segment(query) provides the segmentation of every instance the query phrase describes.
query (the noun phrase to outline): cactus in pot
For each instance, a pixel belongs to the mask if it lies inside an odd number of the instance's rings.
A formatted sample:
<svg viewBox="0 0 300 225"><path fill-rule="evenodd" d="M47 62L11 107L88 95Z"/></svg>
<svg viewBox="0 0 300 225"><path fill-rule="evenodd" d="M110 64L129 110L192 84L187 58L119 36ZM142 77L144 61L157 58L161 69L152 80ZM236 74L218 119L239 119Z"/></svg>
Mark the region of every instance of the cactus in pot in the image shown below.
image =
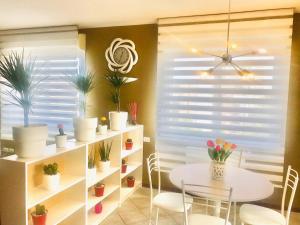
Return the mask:
<svg viewBox="0 0 300 225"><path fill-rule="evenodd" d="M60 181L60 174L58 168L58 164L56 163L48 164L43 166L44 175L43 176L43 184L45 188L52 191L57 189L59 187Z"/></svg>
<svg viewBox="0 0 300 225"><path fill-rule="evenodd" d="M59 148L64 148L66 144L67 139L67 135L64 132L63 128L64 128L63 124L58 124L57 127L59 130L59 134L55 136L56 147Z"/></svg>
<svg viewBox="0 0 300 225"><path fill-rule="evenodd" d="M110 155L112 146L112 142L104 144L104 142L103 141L100 145L99 143L99 152L100 158L99 167L100 171L104 172L108 170L110 166Z"/></svg>
<svg viewBox="0 0 300 225"><path fill-rule="evenodd" d="M39 205L39 204L35 206L35 211L31 213L33 224L34 225L46 225L47 214L48 212L44 205Z"/></svg>

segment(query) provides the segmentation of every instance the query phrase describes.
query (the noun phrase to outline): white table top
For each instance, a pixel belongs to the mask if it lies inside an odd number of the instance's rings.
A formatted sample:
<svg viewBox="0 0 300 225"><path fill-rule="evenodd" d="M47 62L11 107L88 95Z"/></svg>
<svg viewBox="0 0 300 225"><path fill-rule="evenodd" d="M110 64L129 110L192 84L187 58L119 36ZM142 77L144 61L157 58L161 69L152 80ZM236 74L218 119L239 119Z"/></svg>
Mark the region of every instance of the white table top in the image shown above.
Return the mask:
<svg viewBox="0 0 300 225"><path fill-rule="evenodd" d="M273 185L267 178L260 174L240 168L226 165L225 174L224 180L213 180L211 177L210 164L206 163L199 164L188 164L180 166L172 170L170 174L170 180L176 187L181 188L181 180L183 179L185 183L195 184L202 185L225 188L233 187L232 200L234 202L247 202L260 200L264 199L268 197L273 194L274 189Z"/></svg>

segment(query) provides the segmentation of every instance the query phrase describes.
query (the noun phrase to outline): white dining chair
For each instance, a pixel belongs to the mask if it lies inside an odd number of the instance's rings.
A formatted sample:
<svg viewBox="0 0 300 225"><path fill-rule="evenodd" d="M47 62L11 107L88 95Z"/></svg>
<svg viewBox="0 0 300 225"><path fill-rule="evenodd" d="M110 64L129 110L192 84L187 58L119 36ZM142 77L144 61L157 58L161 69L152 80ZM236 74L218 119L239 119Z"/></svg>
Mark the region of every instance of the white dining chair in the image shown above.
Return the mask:
<svg viewBox="0 0 300 225"><path fill-rule="evenodd" d="M181 193L169 192L161 192L161 175L160 166L159 153L158 152L151 154L147 159L147 167L149 180L150 192L150 211L149 224L151 225L152 223L152 218L153 208L156 208L156 210L155 225L158 225L159 209L161 209L168 210L174 212L183 213L184 211L182 200L182 196ZM154 197L153 184L152 179L153 171L157 171L157 193Z"/></svg>
<svg viewBox="0 0 300 225"><path fill-rule="evenodd" d="M283 191L281 206L281 213L271 209L265 207L249 204L245 204L241 206L240 211L240 217L242 225L246 224L257 225L262 225L260 224L269 225L288 225L289 223L290 214L294 198L298 183L299 179L297 171L292 169L289 165L287 172L287 174ZM286 213L285 212L285 207L286 197L288 189L291 189L290 196Z"/></svg>
<svg viewBox="0 0 300 225"><path fill-rule="evenodd" d="M182 194L184 209L184 219L185 225L230 225L229 219L231 204L232 188L218 188L207 186L202 185L186 184L182 180ZM222 209L225 213L225 217L224 219L220 217L214 216L208 214L208 210L205 210L206 214L194 211L201 209L202 207L215 209L217 207L222 211ZM221 203L218 206L214 203L217 201ZM190 200L192 196L192 201Z"/></svg>

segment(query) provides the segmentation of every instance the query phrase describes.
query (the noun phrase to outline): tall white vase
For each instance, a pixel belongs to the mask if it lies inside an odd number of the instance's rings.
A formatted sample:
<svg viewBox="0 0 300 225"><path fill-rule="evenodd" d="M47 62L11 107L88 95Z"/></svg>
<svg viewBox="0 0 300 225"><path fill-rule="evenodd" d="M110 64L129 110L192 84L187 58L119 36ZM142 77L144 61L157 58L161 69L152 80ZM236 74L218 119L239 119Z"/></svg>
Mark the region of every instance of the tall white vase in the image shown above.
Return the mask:
<svg viewBox="0 0 300 225"><path fill-rule="evenodd" d="M109 112L110 128L111 130L116 131L122 130L126 129L127 126L128 112L122 112L112 111L114 112Z"/></svg>
<svg viewBox="0 0 300 225"><path fill-rule="evenodd" d="M95 138L96 134L96 130L98 122L98 119L96 118L82 118L78 117L73 119L74 132L76 140L84 142L93 140Z"/></svg>
<svg viewBox="0 0 300 225"><path fill-rule="evenodd" d="M48 126L44 124L40 124L42 125L31 125L27 127L21 126L12 128L13 132L13 137L15 145L15 151L18 156L18 157L25 158L34 158L42 156L45 148L48 135Z"/></svg>

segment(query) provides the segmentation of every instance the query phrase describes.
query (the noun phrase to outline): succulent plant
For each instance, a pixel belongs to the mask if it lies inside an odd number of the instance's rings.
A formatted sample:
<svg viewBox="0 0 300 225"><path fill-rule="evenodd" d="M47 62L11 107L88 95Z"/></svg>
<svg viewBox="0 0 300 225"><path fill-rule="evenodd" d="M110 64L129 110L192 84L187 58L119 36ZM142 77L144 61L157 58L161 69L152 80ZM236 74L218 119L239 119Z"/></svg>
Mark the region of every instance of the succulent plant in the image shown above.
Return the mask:
<svg viewBox="0 0 300 225"><path fill-rule="evenodd" d="M126 164L126 160L124 159L122 159L122 163L123 165Z"/></svg>
<svg viewBox="0 0 300 225"><path fill-rule="evenodd" d="M63 127L64 129L64 125L62 124L58 124L57 127L59 130L59 135L61 136L65 135L64 132Z"/></svg>
<svg viewBox="0 0 300 225"><path fill-rule="evenodd" d="M35 215L43 215L47 213L47 211L44 205L41 205L39 204L35 206L35 213L34 211Z"/></svg>
<svg viewBox="0 0 300 225"><path fill-rule="evenodd" d="M102 146L100 143L99 153L101 161L109 161L109 158L112 146L112 141L109 145L108 142L105 146L104 142L102 142Z"/></svg>
<svg viewBox="0 0 300 225"><path fill-rule="evenodd" d="M53 163L53 164L44 165L43 169L45 174L48 175L55 175L59 172L58 169L58 165L57 163Z"/></svg>
<svg viewBox="0 0 300 225"><path fill-rule="evenodd" d="M98 187L105 186L105 184L100 182L99 182L94 186Z"/></svg>
<svg viewBox="0 0 300 225"><path fill-rule="evenodd" d="M134 180L136 178L133 176L128 176L127 179L130 180Z"/></svg>
<svg viewBox="0 0 300 225"><path fill-rule="evenodd" d="M125 141L131 143L132 143L132 139L129 138Z"/></svg>

